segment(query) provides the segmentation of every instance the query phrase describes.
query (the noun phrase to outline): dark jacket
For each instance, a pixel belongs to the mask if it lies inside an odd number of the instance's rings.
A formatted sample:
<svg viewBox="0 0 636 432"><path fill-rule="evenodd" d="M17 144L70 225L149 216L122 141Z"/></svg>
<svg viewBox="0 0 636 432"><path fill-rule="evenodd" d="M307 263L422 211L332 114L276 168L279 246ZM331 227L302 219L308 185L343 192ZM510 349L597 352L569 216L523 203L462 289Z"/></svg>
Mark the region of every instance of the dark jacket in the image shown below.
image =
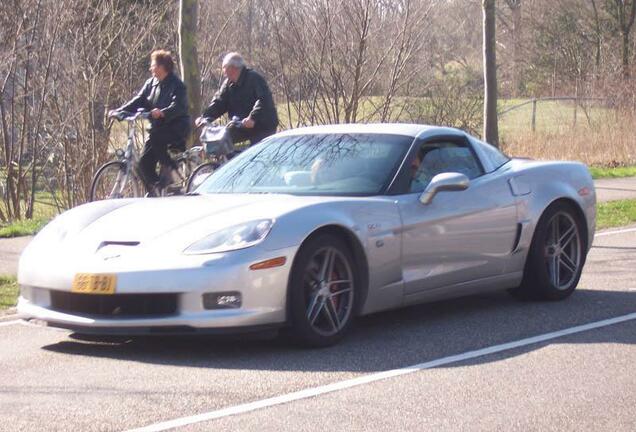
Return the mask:
<svg viewBox="0 0 636 432"><path fill-rule="evenodd" d="M161 81L155 78L151 78L147 80L137 96L119 108L120 111L136 112L139 108L143 108L149 111L156 108L161 110L164 113L165 117L161 119L150 119L151 128L156 128L165 126L188 127L190 121L188 111L188 105L186 88L183 82L173 73L170 73Z"/></svg>
<svg viewBox="0 0 636 432"><path fill-rule="evenodd" d="M226 113L231 117L236 116L243 119L249 116L255 123L254 128L260 130L274 130L278 125L278 118L277 113L271 92L264 78L254 70L244 67L237 82L233 83L226 79L208 107L204 111L203 116L215 119Z"/></svg>

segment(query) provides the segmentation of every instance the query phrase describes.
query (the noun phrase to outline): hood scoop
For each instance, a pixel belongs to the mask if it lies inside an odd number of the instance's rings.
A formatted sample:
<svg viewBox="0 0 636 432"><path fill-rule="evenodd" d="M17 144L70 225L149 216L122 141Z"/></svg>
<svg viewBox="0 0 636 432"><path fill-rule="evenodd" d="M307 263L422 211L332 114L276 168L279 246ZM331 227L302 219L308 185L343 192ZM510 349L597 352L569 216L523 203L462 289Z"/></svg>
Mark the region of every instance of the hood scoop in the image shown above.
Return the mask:
<svg viewBox="0 0 636 432"><path fill-rule="evenodd" d="M124 246L133 247L138 245L141 243L138 241L104 241L99 244L99 245L96 250L96 252L103 248L107 246Z"/></svg>
<svg viewBox="0 0 636 432"><path fill-rule="evenodd" d="M104 260L108 260L121 257L123 253L126 253L130 247L134 247L139 245L141 243L138 241L102 241L94 253Z"/></svg>

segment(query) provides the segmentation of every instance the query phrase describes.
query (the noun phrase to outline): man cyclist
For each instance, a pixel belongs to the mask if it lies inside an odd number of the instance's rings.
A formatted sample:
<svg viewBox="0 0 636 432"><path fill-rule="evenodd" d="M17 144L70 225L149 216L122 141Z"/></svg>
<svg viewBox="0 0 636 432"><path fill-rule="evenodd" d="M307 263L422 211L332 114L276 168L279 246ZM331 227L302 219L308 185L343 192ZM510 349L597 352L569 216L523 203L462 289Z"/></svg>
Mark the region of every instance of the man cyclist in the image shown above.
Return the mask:
<svg viewBox="0 0 636 432"><path fill-rule="evenodd" d="M239 53L234 52L225 55L222 65L223 71L226 78L210 104L203 112L202 117L215 120L227 112L230 118L235 117L242 119L241 128L233 124L228 125L231 138L234 143L249 140L252 145L275 133L278 125L278 116L271 92L264 78L257 72L247 67L243 58ZM197 122L197 126L202 123L201 117Z"/></svg>
<svg viewBox="0 0 636 432"><path fill-rule="evenodd" d="M116 110L110 112L111 116L119 111L134 112L141 108L150 111L150 130L139 163L139 169L149 195L155 195L159 180L156 170L158 161L164 166L171 167L172 182L181 181L176 171L177 166L168 153L169 145L181 151L185 151L185 141L190 131L190 119L188 111L188 104L185 84L173 73L175 64L170 52L163 50L152 51L150 69L152 77L147 80L137 96Z"/></svg>

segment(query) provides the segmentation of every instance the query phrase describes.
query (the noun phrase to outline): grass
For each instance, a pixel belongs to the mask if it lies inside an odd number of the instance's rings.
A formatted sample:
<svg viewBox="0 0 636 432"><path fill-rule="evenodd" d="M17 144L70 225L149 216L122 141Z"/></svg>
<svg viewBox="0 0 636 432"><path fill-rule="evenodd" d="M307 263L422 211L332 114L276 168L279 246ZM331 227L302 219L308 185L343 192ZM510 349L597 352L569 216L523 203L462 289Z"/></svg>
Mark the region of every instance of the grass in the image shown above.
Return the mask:
<svg viewBox="0 0 636 432"><path fill-rule="evenodd" d="M617 118L613 110L599 106L588 105L585 110L579 106L576 110L576 116L573 102L567 101L538 101L536 111L535 126L537 133L568 134L575 128L596 128L601 124L609 121L616 122ZM521 134L532 131L532 104L529 103L499 116L499 132L503 137ZM528 101L527 99L504 99L499 101L498 108L500 112Z"/></svg>
<svg viewBox="0 0 636 432"><path fill-rule="evenodd" d="M590 171L594 179L609 178L618 178L631 177L636 176L636 166L625 166L621 167L614 167L610 168L604 167L590 167Z"/></svg>
<svg viewBox="0 0 636 432"><path fill-rule="evenodd" d="M626 166L636 166L636 137L633 133L632 126L636 121L636 112L606 108L598 103L585 103L575 109L575 104L570 101L539 101L536 108L535 132L532 128L532 102L499 116L499 130L501 147L509 155L551 160L575 160L584 162L589 166L607 167ZM430 100L426 98L398 97L393 99L390 121L403 122L421 121L417 115L413 117L414 113L420 112L425 114L429 111ZM371 96L361 99L357 118L359 122L379 122L379 115L375 110L384 98L376 96ZM297 125L298 117L295 106L288 112L285 103L278 103L278 109L282 129ZM530 99L500 99L498 108L500 112L528 101ZM480 132L480 126L475 129ZM613 176L619 174L607 174Z"/></svg>
<svg viewBox="0 0 636 432"><path fill-rule="evenodd" d="M623 226L636 222L636 199L627 199L629 200L609 201L611 202L599 203L597 206L597 228L599 229Z"/></svg>
<svg viewBox="0 0 636 432"><path fill-rule="evenodd" d="M6 224L0 224L0 238L18 237L19 236L34 235L45 225L59 213L55 203L54 197L49 192L36 192L36 199L34 205L34 217L31 219L23 219L10 222ZM0 208L6 215L6 210L1 207L3 203L0 203ZM26 211L26 203L23 210Z"/></svg>
<svg viewBox="0 0 636 432"><path fill-rule="evenodd" d="M16 278L12 276L0 276L0 311L7 309L16 305L19 292L19 290Z"/></svg>
<svg viewBox="0 0 636 432"><path fill-rule="evenodd" d="M25 219L16 221L9 224L5 226L0 227L0 238L6 238L33 235L37 233L48 221L47 219L35 218L37 219Z"/></svg>

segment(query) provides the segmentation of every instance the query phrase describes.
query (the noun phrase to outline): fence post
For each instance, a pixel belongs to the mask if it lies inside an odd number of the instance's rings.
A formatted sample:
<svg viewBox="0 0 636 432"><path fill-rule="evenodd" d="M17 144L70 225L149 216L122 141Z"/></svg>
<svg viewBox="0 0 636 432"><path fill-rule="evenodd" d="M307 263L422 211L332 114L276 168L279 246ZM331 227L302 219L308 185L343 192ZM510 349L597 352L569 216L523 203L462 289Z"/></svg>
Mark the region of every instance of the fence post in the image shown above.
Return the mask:
<svg viewBox="0 0 636 432"><path fill-rule="evenodd" d="M578 99L574 99L574 111L573 124L573 128L576 128L577 122L578 101Z"/></svg>
<svg viewBox="0 0 636 432"><path fill-rule="evenodd" d="M532 102L532 112L531 129L533 133L535 132L536 128L536 112L537 104L537 100L535 97Z"/></svg>

